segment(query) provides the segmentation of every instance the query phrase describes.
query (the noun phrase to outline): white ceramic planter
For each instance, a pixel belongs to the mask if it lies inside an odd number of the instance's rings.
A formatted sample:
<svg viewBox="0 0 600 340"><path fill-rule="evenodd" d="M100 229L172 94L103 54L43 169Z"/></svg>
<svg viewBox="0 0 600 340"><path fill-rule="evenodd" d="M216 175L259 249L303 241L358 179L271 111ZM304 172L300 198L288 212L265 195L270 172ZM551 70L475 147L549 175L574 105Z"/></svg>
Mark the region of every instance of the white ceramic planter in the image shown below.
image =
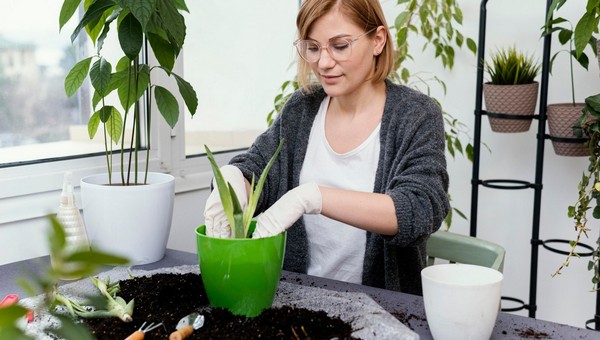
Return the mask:
<svg viewBox="0 0 600 340"><path fill-rule="evenodd" d="M148 185L137 185L123 186L119 184L107 185L109 177L105 174L88 176L81 179L81 194L83 215L89 240L92 248L108 252L128 258L135 265L145 264L160 261L164 256L171 226L174 197L174 177L168 174L156 173L148 173ZM113 183L120 179L120 175L113 175Z"/></svg>
<svg viewBox="0 0 600 340"><path fill-rule="evenodd" d="M441 264L427 267L421 271L423 290L424 305L428 324L434 339L439 340L473 340L490 339L500 307L502 275L499 271L485 267L466 264Z"/></svg>

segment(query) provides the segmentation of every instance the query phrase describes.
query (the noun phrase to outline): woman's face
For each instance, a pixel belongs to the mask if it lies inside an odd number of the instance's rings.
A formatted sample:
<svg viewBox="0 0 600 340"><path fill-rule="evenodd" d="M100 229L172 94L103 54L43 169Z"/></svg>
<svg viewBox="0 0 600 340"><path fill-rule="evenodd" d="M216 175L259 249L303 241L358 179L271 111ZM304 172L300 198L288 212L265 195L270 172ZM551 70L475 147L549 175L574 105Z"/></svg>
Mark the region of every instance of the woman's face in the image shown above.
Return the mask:
<svg viewBox="0 0 600 340"><path fill-rule="evenodd" d="M383 43L377 43L378 38L374 39L365 34L351 44L351 53L348 59L343 61L333 59L328 49L322 48L319 61L310 63L310 67L328 95L332 97L338 97L351 95L366 84L372 73L374 68L376 52L380 51L383 47ZM317 41L322 46L326 46L333 37L341 37L351 41L364 33L364 29L358 26L348 19L338 9L334 9L314 22L308 35L308 39Z"/></svg>

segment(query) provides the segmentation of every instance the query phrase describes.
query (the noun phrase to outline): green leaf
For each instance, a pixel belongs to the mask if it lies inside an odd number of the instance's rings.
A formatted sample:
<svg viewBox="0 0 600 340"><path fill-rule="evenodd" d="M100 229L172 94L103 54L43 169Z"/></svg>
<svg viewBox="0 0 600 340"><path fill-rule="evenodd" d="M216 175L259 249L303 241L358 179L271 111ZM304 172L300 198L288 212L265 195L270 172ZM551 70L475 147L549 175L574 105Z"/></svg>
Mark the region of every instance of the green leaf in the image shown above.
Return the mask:
<svg viewBox="0 0 600 340"><path fill-rule="evenodd" d="M163 28L173 37L174 41L177 45L177 50L180 50L183 45L185 39L186 31L185 22L183 16L179 12L172 1L166 0L157 0L157 6L158 12L163 22Z"/></svg>
<svg viewBox="0 0 600 340"><path fill-rule="evenodd" d="M85 13L83 17L71 35L71 42L74 42L77 38L80 32L84 27L90 23L94 22L98 22L103 15L105 11L116 4L111 0L97 0L91 4Z"/></svg>
<svg viewBox="0 0 600 340"><path fill-rule="evenodd" d="M576 212L575 208L574 206L570 206L569 205L567 214L569 218L573 218L575 216Z"/></svg>
<svg viewBox="0 0 600 340"><path fill-rule="evenodd" d="M129 263L129 260L126 258L103 252L91 250L87 251L76 252L65 258L67 261L71 261L84 262L93 264L104 265L124 265Z"/></svg>
<svg viewBox="0 0 600 340"><path fill-rule="evenodd" d="M118 30L118 34L120 45L123 51L127 57L131 60L135 60L138 56L141 50L143 43L143 34L142 27L139 21L131 14L127 14L120 23Z"/></svg>
<svg viewBox="0 0 600 340"><path fill-rule="evenodd" d="M194 115L197 109L198 104L198 100L197 95L191 84L185 80L181 77L174 73L172 73L176 80L177 85L180 93L189 111L192 116Z"/></svg>
<svg viewBox="0 0 600 340"><path fill-rule="evenodd" d="M65 0L61 8L59 16L59 31L70 19L73 15L77 9L82 0Z"/></svg>
<svg viewBox="0 0 600 340"><path fill-rule="evenodd" d="M571 30L565 29L561 29L558 35L558 38L559 42L563 45L567 44L570 40L572 36L573 32Z"/></svg>
<svg viewBox="0 0 600 340"><path fill-rule="evenodd" d="M160 35L153 33L148 33L147 36L151 48L160 65L170 71L172 71L175 61L176 51L172 47L169 41L164 39Z"/></svg>
<svg viewBox="0 0 600 340"><path fill-rule="evenodd" d="M128 0L127 2L131 12L140 23L143 31L145 31L147 24L155 9L156 5L156 0Z"/></svg>
<svg viewBox="0 0 600 340"><path fill-rule="evenodd" d="M21 329L16 327L17 326L9 326L5 328L4 327L0 327L0 339L21 340L31 340L35 339L26 335L25 335Z"/></svg>
<svg viewBox="0 0 600 340"><path fill-rule="evenodd" d="M105 20L104 25L100 34L98 37L97 44L97 48L96 48L98 55L101 51L104 44L104 42L110 30L110 26L113 21L118 18L119 14L121 13L122 9L118 9L113 11L111 15Z"/></svg>
<svg viewBox="0 0 600 340"><path fill-rule="evenodd" d="M65 79L64 86L67 96L71 96L76 93L83 83L88 74L90 67L92 57L88 57L76 63L73 67L69 72Z"/></svg>
<svg viewBox="0 0 600 340"><path fill-rule="evenodd" d="M408 21L409 17L409 12L405 11L403 12L402 12L396 17L395 22L395 26L396 30L398 30L404 27Z"/></svg>
<svg viewBox="0 0 600 340"><path fill-rule="evenodd" d="M238 198L231 184L227 182L229 192L232 200L233 206L233 210L234 224L230 225L233 238L245 238L246 236L244 231L243 216L243 211Z"/></svg>
<svg viewBox="0 0 600 340"><path fill-rule="evenodd" d="M23 317L27 314L27 309L17 304L12 304L4 307L0 307L0 329L7 327L14 326L18 320Z"/></svg>
<svg viewBox="0 0 600 340"><path fill-rule="evenodd" d="M112 17L115 7L111 7L105 11L99 18L89 23L85 27L85 29L89 38L97 46L97 40L107 23L108 17Z"/></svg>
<svg viewBox="0 0 600 340"><path fill-rule="evenodd" d="M586 12L580 19L575 28L574 43L577 57L581 56L581 55L594 31L598 29L598 25L595 19L590 13Z"/></svg>
<svg viewBox="0 0 600 340"><path fill-rule="evenodd" d="M593 210L592 216L596 219L600 219L600 206L595 206Z"/></svg>
<svg viewBox="0 0 600 340"><path fill-rule="evenodd" d="M590 96L585 99L585 103L591 107L594 111L599 112L600 112L600 94L595 94L597 95Z"/></svg>
<svg viewBox="0 0 600 340"><path fill-rule="evenodd" d="M469 38L467 38L467 46L470 51L475 54L477 53L477 45L473 39Z"/></svg>
<svg viewBox="0 0 600 340"><path fill-rule="evenodd" d="M55 216L50 216L51 226L51 231L49 237L50 246L50 250L51 254L60 254L65 247L66 243L66 235L64 230Z"/></svg>
<svg viewBox="0 0 600 340"><path fill-rule="evenodd" d="M177 101L170 91L163 87L159 86L155 86L154 92L156 101L159 111L165 120L171 128L174 128L178 120L179 116L179 106Z"/></svg>
<svg viewBox="0 0 600 340"><path fill-rule="evenodd" d="M208 146L204 145L215 179L223 208L228 220L230 226L235 226L235 222L233 210L233 204L231 195L227 185L222 175L214 157Z"/></svg>
<svg viewBox="0 0 600 340"><path fill-rule="evenodd" d="M150 70L147 64L139 65L137 77L138 81L136 87L135 82L135 70L133 66L130 67L113 75L118 77L118 94L121 104L125 111L128 111L131 106L138 100L141 98L147 89L150 83ZM128 78L128 69L130 74Z"/></svg>
<svg viewBox="0 0 600 340"><path fill-rule="evenodd" d="M110 82L112 69L112 65L108 61L101 56L100 59L93 63L89 73L92 86L98 93L101 97L105 97L109 93L108 89L109 89Z"/></svg>
<svg viewBox="0 0 600 340"><path fill-rule="evenodd" d="M100 112L96 111L90 118L88 121L88 134L90 139L93 139L95 136L100 123Z"/></svg>
<svg viewBox="0 0 600 340"><path fill-rule="evenodd" d="M123 121L122 116L118 110L114 107L110 105L111 113L109 119L105 123L106 129L107 127L107 132L116 145L120 140L123 129Z"/></svg>
<svg viewBox="0 0 600 340"><path fill-rule="evenodd" d="M277 148L275 152L267 164L260 177L255 187L251 186L249 197L248 204L244 213L244 230L247 231L248 230L258 202L260 196L262 192L263 186L266 180L267 176L279 153L284 143L284 139L281 139Z"/></svg>

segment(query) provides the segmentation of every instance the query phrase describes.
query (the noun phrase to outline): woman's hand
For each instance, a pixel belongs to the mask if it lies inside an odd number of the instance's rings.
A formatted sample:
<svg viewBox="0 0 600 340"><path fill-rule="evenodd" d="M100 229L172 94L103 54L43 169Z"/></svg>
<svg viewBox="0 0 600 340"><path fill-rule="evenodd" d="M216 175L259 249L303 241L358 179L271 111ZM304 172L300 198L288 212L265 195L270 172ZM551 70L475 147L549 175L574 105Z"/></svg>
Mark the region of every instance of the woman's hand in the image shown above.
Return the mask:
<svg viewBox="0 0 600 340"><path fill-rule="evenodd" d="M280 233L286 230L300 218L305 214L320 214L322 206L322 199L320 190L317 184L313 183L305 183L289 191L284 195L268 209L256 217L257 225L252 237L257 238L272 236Z"/></svg>
<svg viewBox="0 0 600 340"><path fill-rule="evenodd" d="M211 237L224 238L231 238L231 229L221 201L219 191L216 187L216 183L213 178L213 189L206 203L204 213L206 229L206 235ZM246 181L242 173L237 167L230 165L225 165L219 169L223 176L224 180L232 186L243 210L248 205L248 196L246 184Z"/></svg>

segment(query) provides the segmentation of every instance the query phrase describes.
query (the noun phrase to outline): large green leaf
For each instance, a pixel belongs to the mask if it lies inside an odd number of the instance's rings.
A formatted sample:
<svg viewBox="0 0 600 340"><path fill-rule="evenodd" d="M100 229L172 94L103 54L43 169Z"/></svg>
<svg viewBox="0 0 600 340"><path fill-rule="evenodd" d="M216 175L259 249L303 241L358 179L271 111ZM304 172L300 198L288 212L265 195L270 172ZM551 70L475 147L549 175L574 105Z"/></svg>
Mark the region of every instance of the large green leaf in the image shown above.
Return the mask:
<svg viewBox="0 0 600 340"><path fill-rule="evenodd" d="M171 73L175 78L181 95L189 111L192 116L194 115L197 109L198 104L198 100L197 95L191 84L175 73Z"/></svg>
<svg viewBox="0 0 600 340"><path fill-rule="evenodd" d="M93 22L99 22L100 18L103 16L105 11L110 8L116 4L111 0L97 0L88 8L83 17L76 27L71 35L71 40L73 43L78 36L81 30L87 25Z"/></svg>
<svg viewBox="0 0 600 340"><path fill-rule="evenodd" d="M70 71L65 79L64 86L67 96L72 96L80 88L88 74L90 67L92 57L88 57L76 63Z"/></svg>
<svg viewBox="0 0 600 340"><path fill-rule="evenodd" d="M110 16L104 21L104 25L100 34L98 37L96 45L96 50L99 55L101 51L104 44L104 42L110 30L110 26L113 21L118 18L122 10L121 8L114 10Z"/></svg>
<svg viewBox="0 0 600 340"><path fill-rule="evenodd" d="M101 57L100 59L94 62L90 70L90 77L91 83L93 87L98 93L102 97L106 96L109 92L111 75L112 70L112 66L105 58Z"/></svg>
<svg viewBox="0 0 600 340"><path fill-rule="evenodd" d="M148 33L147 36L149 42L152 50L160 65L170 71L172 71L175 62L175 58L176 54L171 45L170 42L159 35L154 33Z"/></svg>
<svg viewBox="0 0 600 340"><path fill-rule="evenodd" d="M96 46L97 40L101 34L109 18L112 17L112 13L114 12L115 6L113 6L103 12L101 16L89 23L85 26L85 30L87 33L90 39Z"/></svg>
<svg viewBox="0 0 600 340"><path fill-rule="evenodd" d="M135 16L141 25L143 31L145 31L148 22L155 9L156 5L156 0L127 0L125 2L130 9L131 13Z"/></svg>
<svg viewBox="0 0 600 340"><path fill-rule="evenodd" d="M128 111L133 104L142 97L150 83L150 69L146 64L138 66L139 70L137 76L138 82L136 88L135 79L136 75L133 65L129 70L129 77L127 70L122 71L117 73L118 81L118 94L120 102L125 111Z"/></svg>
<svg viewBox="0 0 600 340"><path fill-rule="evenodd" d="M172 1L168 0L157 0L158 8L158 13L159 13L163 23L163 28L174 38L179 50L183 45L185 39L186 31L185 22L183 16L179 12Z"/></svg>
<svg viewBox="0 0 600 340"><path fill-rule="evenodd" d="M119 143L123 129L123 119L121 113L114 107L110 105L111 113L109 119L105 123L106 128L108 134L114 142L115 144Z"/></svg>
<svg viewBox="0 0 600 340"><path fill-rule="evenodd" d="M590 13L585 13L581 18L577 24L575 29L574 42L577 58L581 55L594 31L598 29L597 24L593 17Z"/></svg>
<svg viewBox="0 0 600 340"><path fill-rule="evenodd" d="M68 22L73 15L77 9L82 0L65 0L61 8L59 16L59 30Z"/></svg>
<svg viewBox="0 0 600 340"><path fill-rule="evenodd" d="M135 60L138 56L141 50L143 43L143 36L142 27L137 19L131 14L127 14L120 23L118 30L118 34L120 45L123 51L127 57L131 60Z"/></svg>
<svg viewBox="0 0 600 340"><path fill-rule="evenodd" d="M174 128L178 120L179 116L179 106L176 99L172 94L172 93L165 88L160 86L155 86L154 92L156 101L159 111L165 120L171 128Z"/></svg>
<svg viewBox="0 0 600 340"><path fill-rule="evenodd" d="M599 112L600 112L600 94L595 94L597 95L590 96L585 99L585 103L591 107L594 111Z"/></svg>

